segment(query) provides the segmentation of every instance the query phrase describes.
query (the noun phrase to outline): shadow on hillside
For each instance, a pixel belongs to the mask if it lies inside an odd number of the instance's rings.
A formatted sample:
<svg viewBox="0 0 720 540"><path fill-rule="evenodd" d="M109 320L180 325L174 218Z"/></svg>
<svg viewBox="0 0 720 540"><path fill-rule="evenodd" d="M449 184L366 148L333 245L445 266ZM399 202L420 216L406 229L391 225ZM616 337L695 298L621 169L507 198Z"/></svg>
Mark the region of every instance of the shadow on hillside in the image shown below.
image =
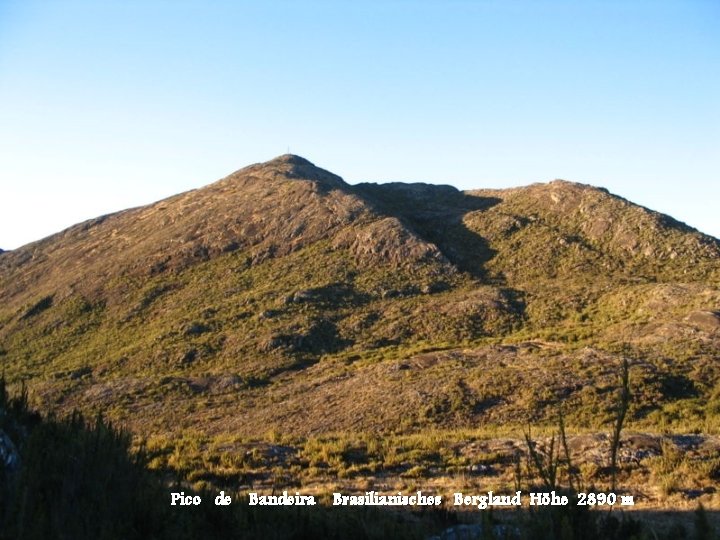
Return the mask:
<svg viewBox="0 0 720 540"><path fill-rule="evenodd" d="M498 198L472 196L464 193L451 186L435 185L420 183L409 184L403 183L393 183L379 184L363 183L352 186L353 192L359 195L372 204L379 212L399 219L423 239L436 245L448 259L461 270L483 281L490 281L484 265L496 254L483 237L468 228L463 222L463 217L470 212L486 210L502 201Z"/></svg>

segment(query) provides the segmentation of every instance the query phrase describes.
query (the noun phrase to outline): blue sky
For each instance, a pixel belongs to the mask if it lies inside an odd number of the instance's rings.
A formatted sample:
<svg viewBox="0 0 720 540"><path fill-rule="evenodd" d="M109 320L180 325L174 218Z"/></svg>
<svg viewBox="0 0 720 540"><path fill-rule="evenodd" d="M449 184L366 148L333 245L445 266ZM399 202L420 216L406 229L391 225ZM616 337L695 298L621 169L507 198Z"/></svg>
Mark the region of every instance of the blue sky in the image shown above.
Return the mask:
<svg viewBox="0 0 720 540"><path fill-rule="evenodd" d="M496 1L238 2L177 0L69 1L0 0L0 248L14 248L100 214L146 203L214 181L247 164L266 160L290 150L354 182L366 181L420 181L451 184L462 189L515 186L560 178L602 186L635 202L669 214L715 236L720 235L720 3L716 0L652 1Z"/></svg>

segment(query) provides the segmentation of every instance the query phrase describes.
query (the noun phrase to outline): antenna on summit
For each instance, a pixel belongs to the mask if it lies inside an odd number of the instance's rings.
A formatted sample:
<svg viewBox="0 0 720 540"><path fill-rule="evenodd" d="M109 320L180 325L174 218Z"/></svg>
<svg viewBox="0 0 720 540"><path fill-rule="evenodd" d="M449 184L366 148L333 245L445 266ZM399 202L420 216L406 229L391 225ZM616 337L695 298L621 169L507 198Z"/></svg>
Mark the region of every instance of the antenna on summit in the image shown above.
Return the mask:
<svg viewBox="0 0 720 540"><path fill-rule="evenodd" d="M290 148L288 144L287 150L287 154L290 154Z"/></svg>

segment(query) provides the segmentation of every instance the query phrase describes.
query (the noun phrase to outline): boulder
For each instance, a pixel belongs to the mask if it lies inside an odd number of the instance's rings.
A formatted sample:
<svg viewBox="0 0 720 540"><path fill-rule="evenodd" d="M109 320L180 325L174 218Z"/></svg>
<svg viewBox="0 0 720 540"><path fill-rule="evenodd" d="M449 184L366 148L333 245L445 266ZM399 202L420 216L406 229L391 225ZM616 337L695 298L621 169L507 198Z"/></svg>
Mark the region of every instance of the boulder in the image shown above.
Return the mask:
<svg viewBox="0 0 720 540"><path fill-rule="evenodd" d="M720 329L720 312L716 311L696 311L689 314L686 318L687 321L700 329L712 332Z"/></svg>

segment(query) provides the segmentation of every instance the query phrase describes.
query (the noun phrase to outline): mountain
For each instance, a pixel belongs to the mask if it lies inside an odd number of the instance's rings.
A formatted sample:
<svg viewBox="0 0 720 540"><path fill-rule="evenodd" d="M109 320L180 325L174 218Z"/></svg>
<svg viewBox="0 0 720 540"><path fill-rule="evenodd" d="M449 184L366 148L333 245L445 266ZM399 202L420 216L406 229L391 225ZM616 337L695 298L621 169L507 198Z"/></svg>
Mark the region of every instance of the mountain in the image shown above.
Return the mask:
<svg viewBox="0 0 720 540"><path fill-rule="evenodd" d="M450 186L393 183L352 185L298 156L288 155L246 167L213 184L151 204L86 221L43 240L0 254L0 358L9 383L26 383L34 400L47 410L101 412L145 436L195 430L210 436L264 437L269 431L300 437L337 432L413 433L428 429L447 429L553 421L558 403L564 403L568 423L582 430L605 425L613 411L620 358L630 358L634 392L630 419L638 426L699 429L720 417L720 365L720 242L670 218L594 187L560 180L513 189L460 191Z"/></svg>

